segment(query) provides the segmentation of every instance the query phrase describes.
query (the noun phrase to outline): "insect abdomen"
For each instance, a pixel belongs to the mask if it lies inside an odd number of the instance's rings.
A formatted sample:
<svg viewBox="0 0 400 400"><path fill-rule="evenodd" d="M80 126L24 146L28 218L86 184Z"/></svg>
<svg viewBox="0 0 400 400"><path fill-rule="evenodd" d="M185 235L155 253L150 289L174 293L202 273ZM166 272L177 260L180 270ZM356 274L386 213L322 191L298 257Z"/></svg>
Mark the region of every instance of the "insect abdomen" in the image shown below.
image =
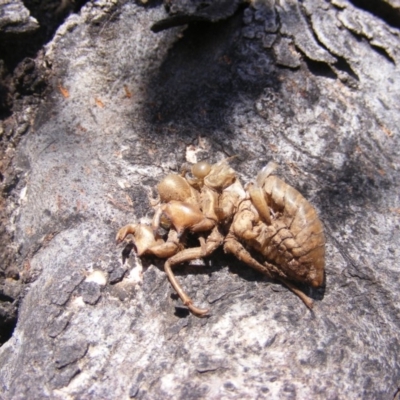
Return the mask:
<svg viewBox="0 0 400 400"><path fill-rule="evenodd" d="M269 206L275 219L272 220L272 226L276 228L269 247L271 249L271 244L276 246L276 250L270 252L273 258L288 275L292 279L306 282L315 287L322 285L323 281L323 273L325 265L325 240L322 224L314 208L298 191L275 176L270 176L265 180L264 189L267 195Z"/></svg>

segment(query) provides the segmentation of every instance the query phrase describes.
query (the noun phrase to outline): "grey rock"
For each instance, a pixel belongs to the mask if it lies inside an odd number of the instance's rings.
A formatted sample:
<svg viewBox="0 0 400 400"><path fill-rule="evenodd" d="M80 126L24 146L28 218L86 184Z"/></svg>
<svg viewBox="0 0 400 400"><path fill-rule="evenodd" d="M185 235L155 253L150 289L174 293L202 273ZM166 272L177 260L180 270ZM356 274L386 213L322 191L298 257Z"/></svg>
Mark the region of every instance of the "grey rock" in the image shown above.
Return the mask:
<svg viewBox="0 0 400 400"><path fill-rule="evenodd" d="M196 362L196 366L195 367L197 372L202 373L218 370L222 365L222 361L214 358L212 355L209 355L205 353L200 353Z"/></svg>
<svg viewBox="0 0 400 400"><path fill-rule="evenodd" d="M18 34L22 34L34 31L40 27L36 19L31 16L29 11L24 5L22 1L18 0L2 0L0 3L0 33L9 34L9 33Z"/></svg>
<svg viewBox="0 0 400 400"><path fill-rule="evenodd" d="M263 36L263 47L266 48L271 48L277 38L277 35L272 34L268 34Z"/></svg>
<svg viewBox="0 0 400 400"><path fill-rule="evenodd" d="M8 297L11 299L17 299L19 296L21 292L21 286L19 282L13 279L8 279L6 280L4 285L0 286L0 290L3 296Z"/></svg>
<svg viewBox="0 0 400 400"><path fill-rule="evenodd" d="M216 22L227 18L233 15L237 10L242 1L243 0L207 0L203 1L189 0L175 0L171 2L169 1L166 2L168 10L170 16L155 23L151 26L152 31L157 32L170 28L195 22Z"/></svg>
<svg viewBox="0 0 400 400"><path fill-rule="evenodd" d="M58 369L60 369L81 359L86 353L88 349L88 343L83 341L79 342L73 343L72 344L68 343L61 344L55 354L55 364Z"/></svg>
<svg viewBox="0 0 400 400"><path fill-rule="evenodd" d="M75 376L79 374L81 371L79 367L79 366L74 363L67 366L57 373L51 378L50 379L50 383L52 387L52 388L57 389L67 386Z"/></svg>
<svg viewBox="0 0 400 400"><path fill-rule="evenodd" d="M48 334L50 337L54 338L60 335L66 328L71 318L72 314L68 313L67 314L63 314L62 316L57 318L52 321L48 329Z"/></svg>
<svg viewBox="0 0 400 400"><path fill-rule="evenodd" d="M334 63L337 59L319 45L314 38L307 24L304 16L301 12L299 3L295 0L280 0L279 7L277 7L281 24L281 32L294 38L294 41L297 46L310 60L328 63Z"/></svg>
<svg viewBox="0 0 400 400"><path fill-rule="evenodd" d="M251 2L252 7L255 9L254 16L255 20L263 23L265 31L269 33L273 33L277 31L279 27L277 19L277 13L275 7L275 0L261 0Z"/></svg>
<svg viewBox="0 0 400 400"><path fill-rule="evenodd" d="M263 48L263 37L246 38L242 34L242 14L214 24L152 33L149 27L166 16L162 6L142 6L133 2L115 4L110 1L87 3L79 15L70 16L46 48L45 58L36 60L48 72L52 86L30 120L29 130L16 150L14 163L25 166L13 193L18 200L9 226L14 230L20 270L28 259L32 278L22 292L18 323L11 339L0 348L0 385L3 399L50 398L183 398L317 398L393 398L399 385L400 321L398 267L400 240L399 215L399 112L400 73L396 56L400 40L396 29L382 22L353 33L363 11L343 0L341 7L322 0L309 1L296 8L293 2L280 2L279 15L283 15L272 49ZM327 236L326 287L316 290L302 288L316 300L312 313L284 286L271 282L219 250L203 264L175 267L177 277L197 305L211 308L210 316L201 319L187 313L166 279L162 259L139 257L114 243L116 231L124 224L150 220L153 212L147 198L158 181L169 172L177 172L185 161L195 161L198 154L213 162L235 155L231 162L243 182L249 182L270 159L280 164L279 175L302 193L318 209ZM278 63L282 44L294 54L294 61ZM112 284L109 275L119 268L128 270L120 281ZM253 16L245 25L258 33L264 24ZM92 291L102 299L89 305L84 296ZM384 53L371 43L388 37Z"/></svg>
<svg viewBox="0 0 400 400"><path fill-rule="evenodd" d="M94 282L83 282L80 286L80 291L82 295L82 298L85 303L93 305L97 303L101 296L101 286Z"/></svg>
<svg viewBox="0 0 400 400"><path fill-rule="evenodd" d="M139 391L139 385L137 384L133 384L130 389L129 392L129 398L135 398L137 395Z"/></svg>
<svg viewBox="0 0 400 400"><path fill-rule="evenodd" d="M112 284L119 282L122 280L127 271L126 269L121 267L117 267L110 273L109 278L109 283Z"/></svg>
<svg viewBox="0 0 400 400"><path fill-rule="evenodd" d="M296 50L291 39L285 38L281 38L280 40L276 41L273 47L274 51L274 56L275 54L277 64L291 68L298 68L301 64L301 56Z"/></svg>
<svg viewBox="0 0 400 400"><path fill-rule="evenodd" d="M67 303L72 293L75 289L83 280L84 276L80 274L75 274L70 277L64 278L60 283L53 286L49 291L50 298L52 303L61 306Z"/></svg>

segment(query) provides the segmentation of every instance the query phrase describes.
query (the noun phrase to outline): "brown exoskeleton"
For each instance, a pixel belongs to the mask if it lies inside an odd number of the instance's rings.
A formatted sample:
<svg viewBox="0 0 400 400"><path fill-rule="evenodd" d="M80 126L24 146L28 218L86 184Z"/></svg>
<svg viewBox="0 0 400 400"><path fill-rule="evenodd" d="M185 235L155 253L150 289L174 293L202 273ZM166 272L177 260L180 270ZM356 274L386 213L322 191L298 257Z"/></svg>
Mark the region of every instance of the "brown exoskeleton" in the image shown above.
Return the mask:
<svg viewBox="0 0 400 400"><path fill-rule="evenodd" d="M158 186L160 200L157 205L152 227L141 225L127 225L117 233L117 242L121 242L130 233L134 235L134 241L139 255L150 254L167 259L164 266L165 271L172 285L186 306L196 315L205 315L209 310L195 307L190 298L184 291L172 271L173 266L191 260L208 256L222 244L226 253L232 254L250 266L271 278L280 280L302 299L308 307L312 307L312 301L291 282L305 283L313 287L319 287L324 283L325 241L322 224L310 203L296 190L272 174L276 167L274 163L268 164L258 175L256 181L243 188L234 171L225 160L213 165L203 162L195 164L192 168L193 178L186 177L185 171L182 175L168 175ZM184 248L181 238L186 230L198 235L200 246L193 248ZM158 237L157 231L160 226L168 227L169 231L168 238L164 240Z"/></svg>

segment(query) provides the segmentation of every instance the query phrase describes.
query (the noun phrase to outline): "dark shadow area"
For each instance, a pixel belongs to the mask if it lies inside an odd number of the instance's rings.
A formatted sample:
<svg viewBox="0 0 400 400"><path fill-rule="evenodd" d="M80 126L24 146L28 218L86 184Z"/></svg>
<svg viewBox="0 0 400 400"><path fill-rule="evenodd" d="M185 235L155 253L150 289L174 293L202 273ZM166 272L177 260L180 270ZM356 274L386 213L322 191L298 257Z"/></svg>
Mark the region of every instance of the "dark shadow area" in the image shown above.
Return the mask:
<svg viewBox="0 0 400 400"><path fill-rule="evenodd" d="M337 61L334 65L337 69L346 73L351 77L357 81L359 81L359 77L358 76L353 70L350 65L346 60L346 59L342 57L336 56L337 60Z"/></svg>
<svg viewBox="0 0 400 400"><path fill-rule="evenodd" d="M53 0L40 1L36 0L27 0L22 1L33 17L37 19L39 27L36 31L25 35L6 35L0 38L0 51L1 57L5 62L9 70L13 71L17 64L27 57L31 58L35 58L37 52L45 44L51 40L56 30L64 21L67 16L72 13L77 13L88 0L65 0L61 1Z"/></svg>
<svg viewBox="0 0 400 400"><path fill-rule="evenodd" d="M15 319L10 321L4 322L1 323L0 328L0 346L8 341L11 337L13 333L16 326L17 321L17 317Z"/></svg>
<svg viewBox="0 0 400 400"><path fill-rule="evenodd" d="M186 318L190 316L190 312L189 309L183 306L182 307L176 306L174 315L179 318ZM174 295L174 300L175 300L179 297L176 295L176 298Z"/></svg>
<svg viewBox="0 0 400 400"><path fill-rule="evenodd" d="M237 11L239 7L244 7L246 3L242 3L241 0L212 0L200 2L195 8L195 3L191 4L190 3L170 2L165 2L165 8L170 16L153 24L151 28L152 32L157 32L174 27L197 22L216 22L230 17Z"/></svg>
<svg viewBox="0 0 400 400"><path fill-rule="evenodd" d="M325 234L327 241L333 245L345 260L346 268L343 276L369 283L371 292L379 292L379 297L388 292L387 288L380 286L375 277L375 271L368 259L368 253L354 253L354 249L363 249L363 243L377 234L373 229L373 225L377 214L387 214L393 191L399 186L399 179L392 167L385 168L387 160L382 160L382 155L380 150L372 140L363 142L357 144L349 139L344 163L341 168L335 168L331 165L320 161L318 172L313 174L318 184L318 205L320 212L320 217L325 227ZM307 183L301 190L307 199ZM329 259L327 259L327 269L329 269ZM391 302L387 302L389 310ZM329 285L329 281L325 284Z"/></svg>
<svg viewBox="0 0 400 400"><path fill-rule="evenodd" d="M271 279L264 274L251 268L251 267L231 255L225 255L223 252L221 255L221 260L225 260L225 264L228 264L230 272L239 276L243 279L249 282L261 282L266 281L271 282L275 285L281 286L284 290L291 291L287 286L278 279ZM318 288L313 288L305 284L297 282L291 281L294 285L313 300L323 300L325 293L325 278L324 281L324 285ZM257 259L261 263L263 263L263 259L259 255L254 252L252 252L253 257ZM302 301L299 299L300 303Z"/></svg>
<svg viewBox="0 0 400 400"><path fill-rule="evenodd" d="M7 296L0 294L0 346L6 342L10 339L13 333L16 326L18 317L17 314L18 312L17 301L12 299Z"/></svg>
<svg viewBox="0 0 400 400"><path fill-rule="evenodd" d="M304 59L304 60L310 72L315 75L324 77L332 79L337 79L337 76L328 64L326 63L314 61L307 58Z"/></svg>
<svg viewBox="0 0 400 400"><path fill-rule="evenodd" d="M330 166L322 166L318 174L318 181L321 182L318 197L320 201L319 205L323 216L328 217L331 227L335 230L341 230L346 224L348 220L354 216L354 207L360 210L365 210L366 217L372 204L376 210L382 206L382 200L387 192L398 185L391 176L381 175L377 172L376 168L349 154L347 159L340 170L334 169Z"/></svg>
<svg viewBox="0 0 400 400"><path fill-rule="evenodd" d="M145 8L153 8L161 6L163 4L163 0L149 0L145 2L142 0L135 0L135 3Z"/></svg>
<svg viewBox="0 0 400 400"><path fill-rule="evenodd" d="M400 28L400 7L395 8L390 5L387 1L383 0L350 0L355 6L371 13L375 15L383 20L388 24L396 28Z"/></svg>
<svg viewBox="0 0 400 400"><path fill-rule="evenodd" d="M135 246L133 242L128 242L122 251L122 261L124 265L125 263L129 257L132 251L136 251L136 250Z"/></svg>
<svg viewBox="0 0 400 400"><path fill-rule="evenodd" d="M147 100L143 110L147 122L156 128L157 132L173 127L184 134L191 130L195 130L197 135L208 135L217 130L226 132L229 136L229 128L234 106L245 97L254 100L267 86L279 91L279 85L274 72L272 57L268 51L262 48L260 43L246 41L241 35L242 19L242 9L231 18L217 23L193 23L182 32L183 37L177 40L157 73L152 79L147 89Z"/></svg>

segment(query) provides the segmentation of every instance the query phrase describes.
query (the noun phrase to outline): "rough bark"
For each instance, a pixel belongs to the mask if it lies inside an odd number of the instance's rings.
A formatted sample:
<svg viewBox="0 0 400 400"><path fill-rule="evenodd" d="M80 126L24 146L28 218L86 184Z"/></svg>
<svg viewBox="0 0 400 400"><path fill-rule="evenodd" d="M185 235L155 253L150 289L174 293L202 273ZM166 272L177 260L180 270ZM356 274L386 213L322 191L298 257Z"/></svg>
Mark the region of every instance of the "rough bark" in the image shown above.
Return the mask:
<svg viewBox="0 0 400 400"><path fill-rule="evenodd" d="M306 0L300 4L293 0L255 2L223 21L175 28L155 34L149 28L167 16L160 4L115 3L107 0L87 4L78 15L70 15L38 61L49 75L50 88L15 155L14 166L22 173L12 192L19 195L10 229L14 234L21 277L25 282L17 326L11 339L0 348L0 385L4 399L45 398L140 398L224 399L261 398L394 398L400 384L399 233L399 140L400 40L398 28L345 0ZM157 182L167 173L178 170L183 162L207 159L213 162L236 154L232 164L246 183L271 159L280 164L279 175L305 195L319 211L327 237L326 288L307 292L317 301L312 313L290 292L220 251L208 260L177 268L179 278L196 303L212 308L211 316L200 319L188 313L175 296L162 269L163 261L154 258L139 260L132 251L124 264L123 248L114 246L115 232L125 223L151 219L152 211L147 197Z"/></svg>

